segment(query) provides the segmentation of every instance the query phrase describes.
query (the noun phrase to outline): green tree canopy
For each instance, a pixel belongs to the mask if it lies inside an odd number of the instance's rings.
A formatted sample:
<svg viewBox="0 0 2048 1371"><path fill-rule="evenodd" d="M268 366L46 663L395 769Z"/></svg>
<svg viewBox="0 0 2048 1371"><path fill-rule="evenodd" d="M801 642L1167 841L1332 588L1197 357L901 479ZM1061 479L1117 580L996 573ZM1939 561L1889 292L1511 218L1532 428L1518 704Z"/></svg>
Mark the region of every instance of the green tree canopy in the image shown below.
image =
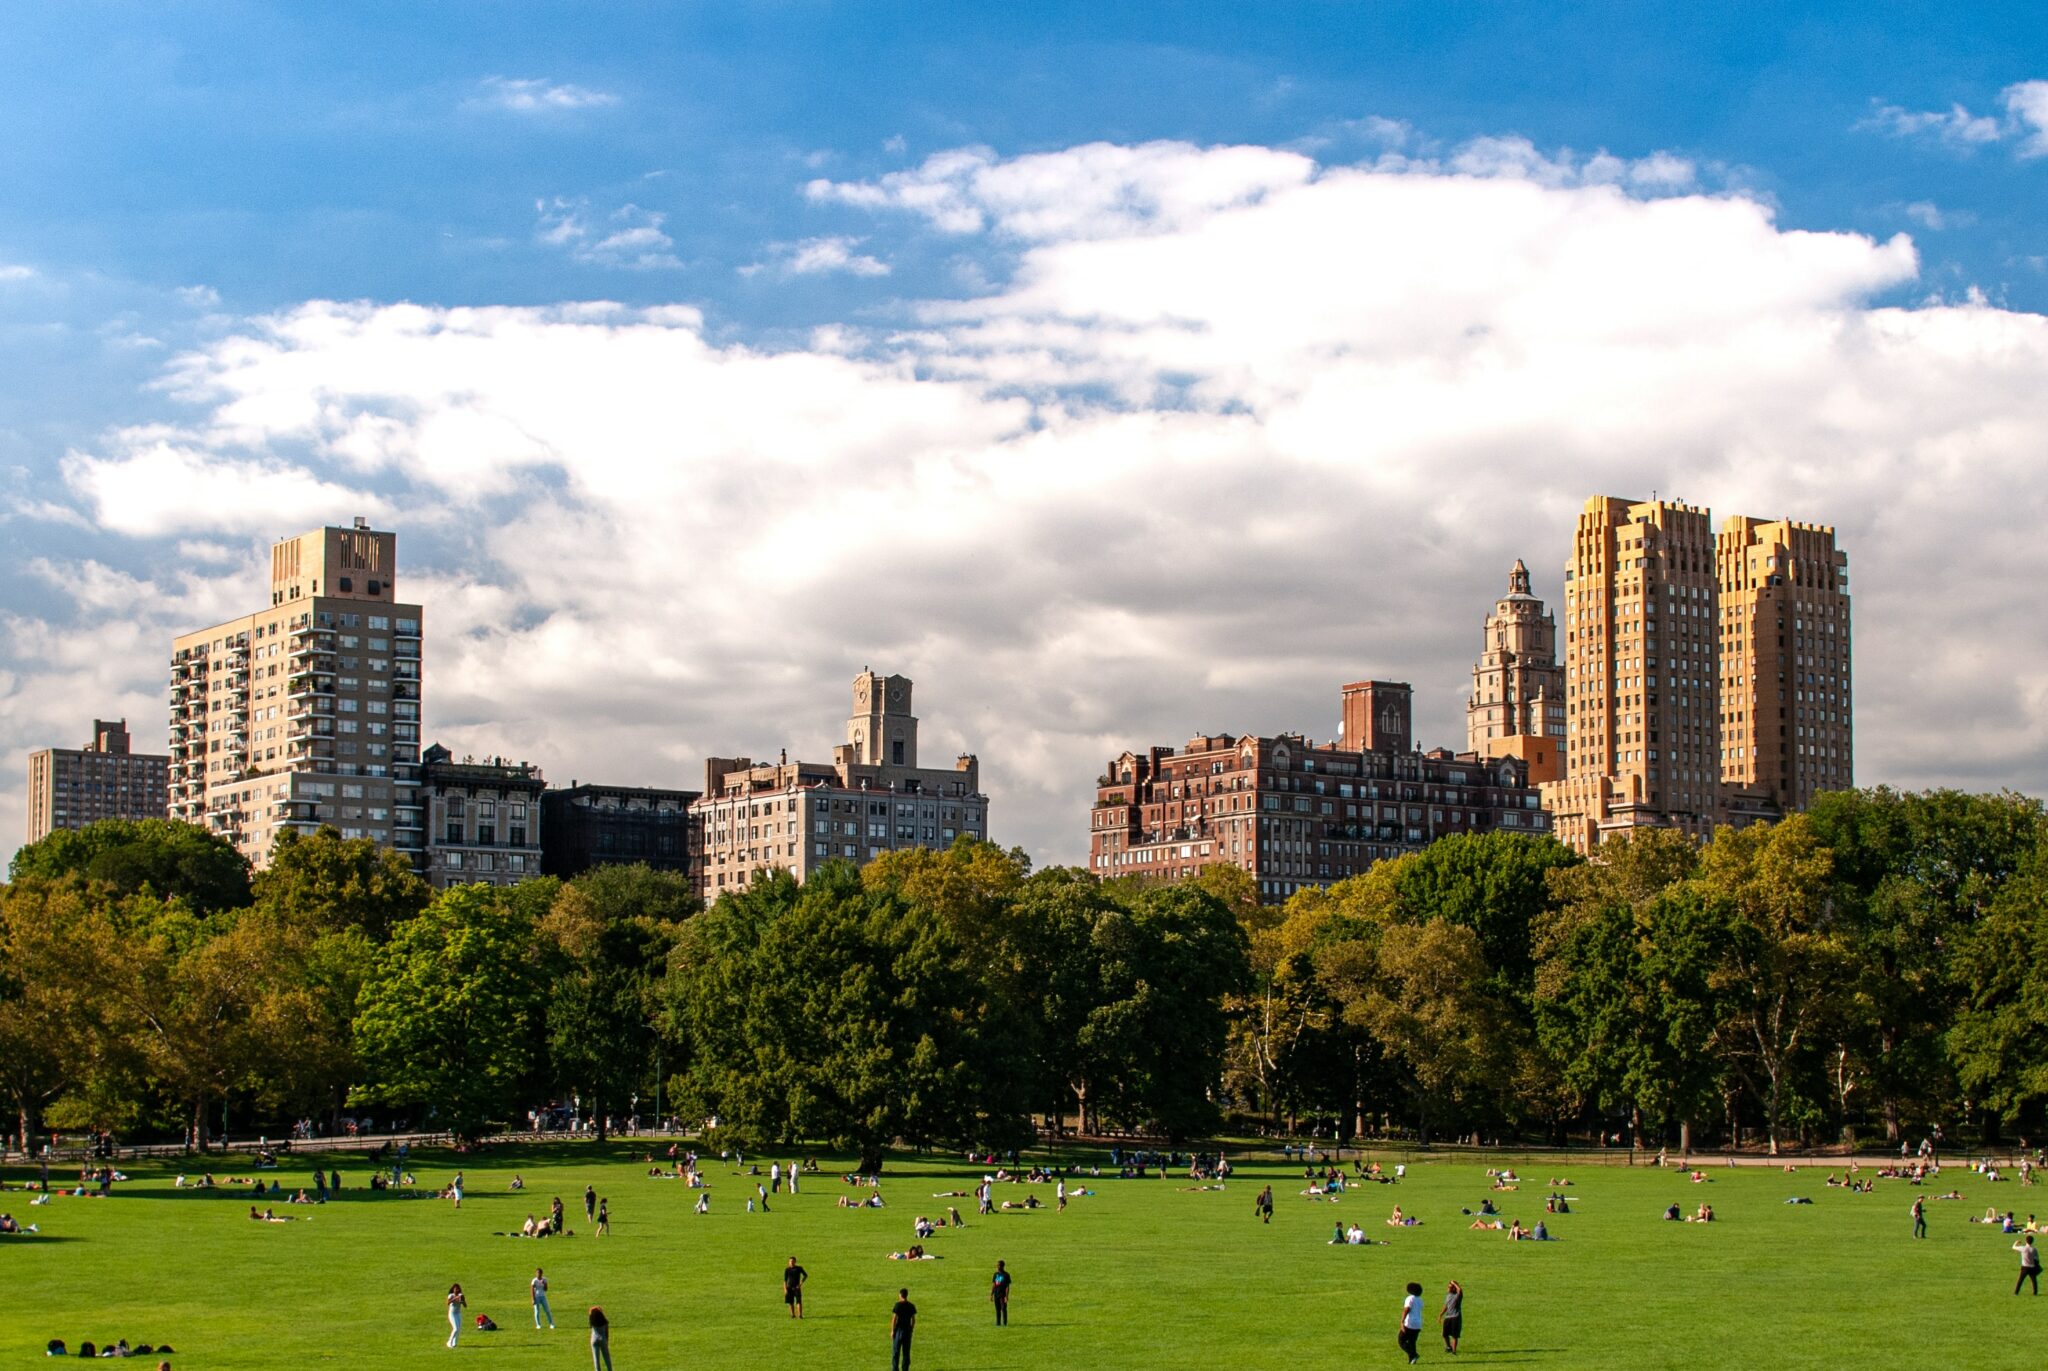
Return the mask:
<svg viewBox="0 0 2048 1371"><path fill-rule="evenodd" d="M59 830L17 850L9 869L12 881L55 880L69 874L104 883L123 896L148 891L165 900L179 900L200 915L244 907L251 901L249 864L229 841L198 826L175 821L155 820L104 820L77 830Z"/></svg>

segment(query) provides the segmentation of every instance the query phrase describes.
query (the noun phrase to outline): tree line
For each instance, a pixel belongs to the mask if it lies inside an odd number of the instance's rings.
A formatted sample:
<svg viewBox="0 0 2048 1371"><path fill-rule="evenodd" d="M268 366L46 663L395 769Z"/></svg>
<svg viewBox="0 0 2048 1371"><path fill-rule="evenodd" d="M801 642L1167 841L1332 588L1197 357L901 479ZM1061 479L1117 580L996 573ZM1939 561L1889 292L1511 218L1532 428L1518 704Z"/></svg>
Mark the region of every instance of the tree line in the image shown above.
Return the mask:
<svg viewBox="0 0 2048 1371"><path fill-rule="evenodd" d="M572 1096L594 1120L664 1111L743 1143L824 1140L877 1166L887 1145L1010 1147L1042 1126L1193 1139L1224 1129L1563 1139L1617 1131L1652 1144L1808 1144L1943 1125L1989 1138L2038 1126L2048 1091L2048 818L2025 796L1877 790L1825 794L1806 814L1697 842L1655 829L1604 844L1591 862L1536 834L1456 836L1275 908L1260 905L1247 872L1216 867L1181 882L1105 881L975 840L824 868L804 883L773 873L703 909L685 879L638 866L433 893L398 855L331 832L284 835L261 873L204 829L164 821L103 823L23 847L0 894L0 1079L20 1142L50 1128L187 1138L365 1112L468 1136Z"/></svg>

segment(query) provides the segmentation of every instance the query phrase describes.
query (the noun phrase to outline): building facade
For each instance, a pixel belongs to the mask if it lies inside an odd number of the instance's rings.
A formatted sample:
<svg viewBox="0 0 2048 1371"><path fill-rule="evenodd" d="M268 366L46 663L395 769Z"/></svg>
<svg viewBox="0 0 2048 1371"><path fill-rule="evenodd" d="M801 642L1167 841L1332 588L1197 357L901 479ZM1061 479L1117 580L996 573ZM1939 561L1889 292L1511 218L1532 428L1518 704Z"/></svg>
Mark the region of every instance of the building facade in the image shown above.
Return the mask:
<svg viewBox="0 0 2048 1371"><path fill-rule="evenodd" d="M1565 748L1563 777L1541 787L1559 837L1584 853L1615 833L1642 826L1674 827L1703 839L1720 823L1745 824L1802 808L1818 790L1852 785L1846 560L1826 527L1734 517L1716 538L1707 509L1671 502L1594 497L1581 514L1565 576Z"/></svg>
<svg viewBox="0 0 2048 1371"><path fill-rule="evenodd" d="M784 868L802 879L830 860L868 861L902 847L942 849L962 835L986 839L988 798L980 791L977 757L962 753L948 769L919 766L918 720L912 711L912 683L907 677L864 671L853 682L853 712L846 725L847 742L835 748L831 763L778 761L758 764L745 757L708 759L703 795L691 806L700 893L708 904L726 890L745 887L761 869Z"/></svg>
<svg viewBox="0 0 2048 1371"><path fill-rule="evenodd" d="M34 842L59 829L78 829L104 819L161 819L167 816L169 756L133 753L125 719L116 721L95 720L93 740L80 749L48 748L29 755L27 842Z"/></svg>
<svg viewBox="0 0 2048 1371"><path fill-rule="evenodd" d="M692 869L692 852L690 807L698 792L656 788L575 784L567 788L547 790L541 798L542 873L569 878L597 866L643 864L657 870L687 873Z"/></svg>
<svg viewBox="0 0 2048 1371"><path fill-rule="evenodd" d="M1468 703L1468 750L1483 756L1516 756L1526 763L1531 783L1554 781L1564 776L1563 753L1567 722L1563 667L1557 661L1556 621L1543 602L1531 593L1530 573L1519 558L1510 573L1508 590L1485 620L1482 654L1474 665L1472 690Z"/></svg>
<svg viewBox="0 0 2048 1371"><path fill-rule="evenodd" d="M348 838L368 838L423 863L425 833L418 771L422 698L422 609L396 599L396 534L371 530L359 519L351 529L328 527L278 542L272 549L269 607L177 638L173 645L170 697L170 816L204 826L229 839L259 867L265 864L276 832L332 825Z"/></svg>
<svg viewBox="0 0 2048 1371"><path fill-rule="evenodd" d="M1805 809L1817 793L1854 786L1850 616L1847 557L1836 545L1834 530L1828 526L1737 517L1723 523L1718 545L1722 655L1722 778L1732 789L1787 814Z"/></svg>
<svg viewBox="0 0 2048 1371"><path fill-rule="evenodd" d="M543 873L542 835L544 778L536 766L497 759L456 761L448 749L436 744L421 754L421 793L427 828L425 875L436 890L463 884L512 885Z"/></svg>
<svg viewBox="0 0 2048 1371"><path fill-rule="evenodd" d="M1232 864L1252 873L1262 900L1278 902L1307 887L1328 885L1453 833L1546 832L1549 824L1522 758L1410 748L1410 690L1404 683L1373 681L1343 688L1343 739L1323 746L1294 733L1272 736L1196 735L1180 750L1163 747L1118 755L1100 778L1090 826L1090 868L1099 877L1183 878L1211 865Z"/></svg>

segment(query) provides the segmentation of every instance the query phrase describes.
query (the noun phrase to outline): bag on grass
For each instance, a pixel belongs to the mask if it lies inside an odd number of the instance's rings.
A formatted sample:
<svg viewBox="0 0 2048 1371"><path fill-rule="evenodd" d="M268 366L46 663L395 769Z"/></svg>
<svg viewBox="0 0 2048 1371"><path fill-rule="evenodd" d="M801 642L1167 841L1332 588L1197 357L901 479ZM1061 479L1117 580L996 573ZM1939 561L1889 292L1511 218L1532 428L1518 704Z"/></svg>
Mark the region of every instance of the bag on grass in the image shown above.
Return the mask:
<svg viewBox="0 0 2048 1371"><path fill-rule="evenodd" d="M478 1331L498 1331L498 1326L488 1314L479 1314L476 1318L476 1327Z"/></svg>

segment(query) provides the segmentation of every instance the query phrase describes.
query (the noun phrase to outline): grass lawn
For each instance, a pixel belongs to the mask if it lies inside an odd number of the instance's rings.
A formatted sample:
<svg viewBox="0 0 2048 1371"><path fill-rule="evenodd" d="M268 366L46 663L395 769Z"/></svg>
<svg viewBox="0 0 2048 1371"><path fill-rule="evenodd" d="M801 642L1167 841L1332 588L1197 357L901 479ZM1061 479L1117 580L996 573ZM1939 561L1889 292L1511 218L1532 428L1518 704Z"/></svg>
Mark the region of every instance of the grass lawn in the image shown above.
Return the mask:
<svg viewBox="0 0 2048 1371"><path fill-rule="evenodd" d="M1335 1204L1301 1198L1298 1167L1246 1166L1224 1192L1184 1193L1184 1181L1083 1180L1097 1192L1068 1209L975 1219L971 1200L933 1200L933 1192L972 1188L979 1169L914 1157L891 1160L882 1211L842 1211L834 1166L765 1214L744 1212L751 1183L715 1163L712 1213L693 1215L694 1191L646 1177L639 1147L584 1142L464 1159L470 1192L464 1206L370 1194L365 1163L338 1155L344 1197L320 1207L276 1205L298 1223L252 1224L242 1195L174 1190L175 1170L140 1163L110 1201L62 1197L32 1209L13 1169L0 1208L42 1226L41 1237L0 1239L0 1365L26 1365L51 1337L174 1344L174 1367L413 1366L577 1367L589 1364L583 1308L605 1306L620 1370L886 1367L888 1309L902 1283L920 1310L915 1352L920 1371L1161 1367L1314 1369L1400 1364L1393 1337L1404 1282L1421 1281L1430 1301L1423 1360L1444 1363L1433 1315L1448 1277L1467 1287L1464 1362L1575 1368L2033 1368L2048 1360L2048 1303L2009 1294L2018 1263L2009 1238L1966 1219L1990 1203L2048 1214L2048 1191L1986 1183L1955 1167L1923 1192L1889 1180L1867 1197L1822 1187L1823 1171L1714 1170L1711 1185L1652 1170L1531 1161L1520 1192L1496 1197L1509 1217L1540 1218L1548 1176L1569 1175L1573 1214L1550 1219L1555 1244L1517 1243L1466 1228L1488 1185L1478 1162L1421 1161L1399 1187L1363 1185ZM446 1351L442 1295L455 1279L503 1328ZM968 1222L927 1244L942 1260L900 1264L885 1257L911 1243L913 1217L960 1205ZM500 1237L559 1194L576 1236L535 1242ZM525 1286L536 1262L548 1268L559 1333L533 1331ZM806 1321L785 1318L778 1272L792 1254L811 1272ZM986 1281L997 1257L1016 1275L1011 1328L993 1328ZM588 1236L579 1198L588 1182L611 1201L613 1235ZM1910 1239L1910 1198L1953 1186L1967 1199L1930 1203L1931 1238ZM1664 1206L1707 1200L1719 1215L1713 1226L1659 1222ZM457 1159L416 1153L411 1166L423 1186L444 1184ZM1326 1246L1340 1217L1390 1246ZM1253 1221L1253 1196L1270 1178L1278 1209L1271 1227ZM1415 1229L1383 1226L1394 1202L1425 1221ZM293 1188L307 1179L310 1158L271 1173ZM1049 1202L1052 1187L998 1186L998 1200L1035 1190ZM529 1188L507 1192L515 1169Z"/></svg>

